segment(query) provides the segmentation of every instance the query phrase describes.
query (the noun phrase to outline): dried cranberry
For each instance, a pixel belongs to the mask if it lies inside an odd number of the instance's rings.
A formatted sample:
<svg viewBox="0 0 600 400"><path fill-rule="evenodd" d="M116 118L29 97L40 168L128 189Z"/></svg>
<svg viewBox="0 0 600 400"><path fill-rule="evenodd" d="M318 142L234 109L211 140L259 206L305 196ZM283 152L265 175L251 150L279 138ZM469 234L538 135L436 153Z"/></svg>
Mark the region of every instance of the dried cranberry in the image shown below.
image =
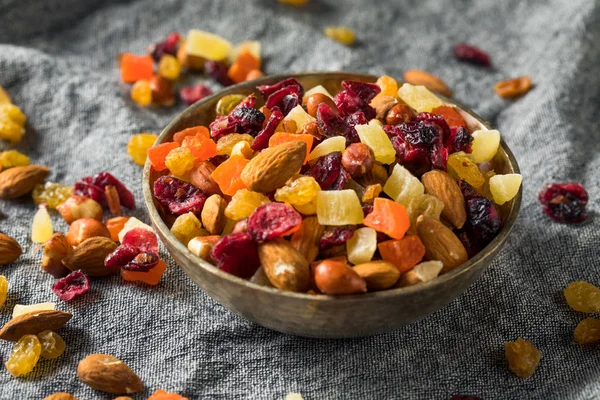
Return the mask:
<svg viewBox="0 0 600 400"><path fill-rule="evenodd" d="M455 153L453 152L463 151L467 153L471 153L472 151L471 145L473 138L470 132L466 128L461 126L462 127L450 127L450 134L445 142L445 146L448 150L449 153Z"/></svg>
<svg viewBox="0 0 600 400"><path fill-rule="evenodd" d="M226 116L217 116L214 121L210 123L209 128L211 137L216 140L228 134L236 132L238 130L238 126L233 122Z"/></svg>
<svg viewBox="0 0 600 400"><path fill-rule="evenodd" d="M138 249L138 253L141 252L147 252L158 253L158 243L156 235L151 231L147 229L141 228L135 228L130 230L123 236L122 245L130 245L135 247Z"/></svg>
<svg viewBox="0 0 600 400"><path fill-rule="evenodd" d="M341 90L334 98L334 102L338 110L340 115L347 116L351 114L364 109L368 105L354 93L350 91L346 90Z"/></svg>
<svg viewBox="0 0 600 400"><path fill-rule="evenodd" d="M586 207L589 197L584 187L580 183L571 182L569 183L560 183L546 184L539 193L538 198L545 214L555 221L568 224L573 223L579 223L585 221L587 217Z"/></svg>
<svg viewBox="0 0 600 400"><path fill-rule="evenodd" d="M251 148L256 151L262 150L268 147L270 137L275 133L275 130L284 117L280 111L276 109L272 111L271 115L268 120L264 127L257 135L254 139L252 143Z"/></svg>
<svg viewBox="0 0 600 400"><path fill-rule="evenodd" d="M156 62L160 61L163 55L168 54L175 56L177 52L179 45L180 37L180 33L174 32L170 33L164 41L156 43L149 48L149 51Z"/></svg>
<svg viewBox="0 0 600 400"><path fill-rule="evenodd" d="M251 94L244 99L234 107L230 114L237 110L237 109L244 108L254 108L256 104L257 100L255 96Z"/></svg>
<svg viewBox="0 0 600 400"><path fill-rule="evenodd" d="M322 131L327 137L340 136L345 136L347 145L359 142L360 139L354 127L348 124L348 122L338 115L325 103L320 103L317 109L317 123ZM358 121L361 119L360 113L355 116L348 119L353 122Z"/></svg>
<svg viewBox="0 0 600 400"><path fill-rule="evenodd" d="M301 103L301 94L299 88L296 86L287 86L275 92L269 96L265 104L265 106L271 110L273 110L276 108L280 110L284 116L288 114L292 109Z"/></svg>
<svg viewBox="0 0 600 400"><path fill-rule="evenodd" d="M372 212L373 212L374 208L375 207L371 204L363 204L362 207L363 213L365 217Z"/></svg>
<svg viewBox="0 0 600 400"><path fill-rule="evenodd" d="M343 88L352 92L356 94L363 101L368 104L375 96L381 92L381 88L377 84L361 82L353 81L343 81L341 84Z"/></svg>
<svg viewBox="0 0 600 400"><path fill-rule="evenodd" d="M135 199L133 194L127 189L123 183L111 174L108 172L104 171L97 174L93 179L93 183L104 190L106 186L115 186L119 196L120 204L129 209L135 209Z"/></svg>
<svg viewBox="0 0 600 400"><path fill-rule="evenodd" d="M257 245L247 231L240 233L233 233L222 237L211 250L211 257L218 262L218 268L241 278L248 279L252 277L260 265L260 260L258 256Z"/></svg>
<svg viewBox="0 0 600 400"><path fill-rule="evenodd" d="M340 171L339 175L335 182L330 186L329 190L342 190L351 178L351 175L343 168L341 168Z"/></svg>
<svg viewBox="0 0 600 400"><path fill-rule="evenodd" d="M416 121L423 121L422 125L426 127L433 127L437 129L441 134L444 141L449 137L450 133L450 128L447 123L445 119L441 115L424 112L420 112L416 117Z"/></svg>
<svg viewBox="0 0 600 400"><path fill-rule="evenodd" d="M333 152L318 158L316 162L309 172L309 173L319 184L322 190L327 190L338 180L342 166L341 162L342 158L342 152Z"/></svg>
<svg viewBox="0 0 600 400"><path fill-rule="evenodd" d="M184 214L190 212L196 214L200 213L206 199L205 195L201 190L189 183L181 180L172 176L161 176L154 182L154 192L155 198L173 214L178 215Z"/></svg>
<svg viewBox="0 0 600 400"><path fill-rule="evenodd" d="M288 78L277 83L273 85L261 85L256 88L259 90L265 99L277 91L283 88L291 86L296 86L298 89L298 93L302 96L304 95L304 91L302 86L296 78Z"/></svg>
<svg viewBox="0 0 600 400"><path fill-rule="evenodd" d="M205 72L213 79L220 84L224 86L229 86L233 84L233 81L229 78L228 73L228 68L226 64L222 62L209 60L205 62Z"/></svg>
<svg viewBox="0 0 600 400"><path fill-rule="evenodd" d="M111 253L105 258L104 264L106 267L113 268L121 267L128 264L130 262L140 253L140 249L136 246L129 244L121 244Z"/></svg>
<svg viewBox="0 0 600 400"><path fill-rule="evenodd" d="M153 268L157 265L160 260L159 256L155 253L143 252L135 256L135 258L127 264L122 266L125 270L140 272L146 272Z"/></svg>
<svg viewBox="0 0 600 400"><path fill-rule="evenodd" d="M51 290L62 300L67 302L88 292L90 288L90 283L89 279L85 273L79 270L71 273L65 277L57 280L51 287Z"/></svg>
<svg viewBox="0 0 600 400"><path fill-rule="evenodd" d="M182 100L183 100L185 104L190 105L212 94L212 90L204 85L195 85L197 86L192 86L180 89L180 96Z"/></svg>
<svg viewBox="0 0 600 400"><path fill-rule="evenodd" d="M261 130L263 123L265 119L265 115L261 112L255 108L241 107L233 110L229 117L229 121L234 123L242 127L243 132L248 133L255 134Z"/></svg>
<svg viewBox="0 0 600 400"><path fill-rule="evenodd" d="M432 168L446 170L448 151L443 145L443 131L447 128L447 124L440 122L435 114L421 113L422 120L418 121L403 123L391 128L386 128L388 133L394 135L392 139L392 144L397 152L397 161L403 164L416 175L420 175Z"/></svg>
<svg viewBox="0 0 600 400"><path fill-rule="evenodd" d="M469 200L473 198L477 198L484 197L484 196L477 192L475 190L472 186L465 181L460 181L459 186L465 200Z"/></svg>
<svg viewBox="0 0 600 400"><path fill-rule="evenodd" d="M269 203L258 207L249 218L248 223L248 231L254 240L260 241L278 238L288 234L301 223L302 217L290 207L282 203Z"/></svg>
<svg viewBox="0 0 600 400"><path fill-rule="evenodd" d="M92 199L101 204L106 204L105 192L103 189L91 183L86 182L82 180L75 182L73 192L75 195L82 196Z"/></svg>
<svg viewBox="0 0 600 400"><path fill-rule="evenodd" d="M463 61L473 64L483 66L491 66L491 61L489 57L485 52L478 48L474 46L464 43L460 43L454 46L454 54L457 59Z"/></svg>
<svg viewBox="0 0 600 400"><path fill-rule="evenodd" d="M321 249L328 249L332 247L342 245L352 237L356 229L356 226L348 226L346 227L340 227L336 228L326 231L320 239L319 245Z"/></svg>
<svg viewBox="0 0 600 400"><path fill-rule="evenodd" d="M334 102L341 116L345 117L362 110L368 120L369 120L375 117L375 110L368 104L381 90L378 85L369 83L350 81L343 81L342 84L343 90L339 92L334 98Z"/></svg>
<svg viewBox="0 0 600 400"><path fill-rule="evenodd" d="M377 243L379 243L384 241L391 240L392 238L386 234L382 232L377 232L376 239Z"/></svg>
<svg viewBox="0 0 600 400"><path fill-rule="evenodd" d="M363 125L368 124L369 120L366 118L365 113L361 111L358 111L354 113L345 118L345 121L348 126L353 128L353 132L356 125Z"/></svg>
<svg viewBox="0 0 600 400"><path fill-rule="evenodd" d="M228 159L230 157L227 155L219 155L212 157L207 160L208 161L214 165L216 167L218 166Z"/></svg>

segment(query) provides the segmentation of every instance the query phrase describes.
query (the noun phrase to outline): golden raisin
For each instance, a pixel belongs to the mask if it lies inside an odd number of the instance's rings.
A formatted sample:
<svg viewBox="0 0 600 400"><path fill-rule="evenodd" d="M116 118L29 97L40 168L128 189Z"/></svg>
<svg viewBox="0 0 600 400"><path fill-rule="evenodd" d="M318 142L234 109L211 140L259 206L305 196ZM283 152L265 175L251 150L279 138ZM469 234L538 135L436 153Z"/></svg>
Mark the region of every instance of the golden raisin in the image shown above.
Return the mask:
<svg viewBox="0 0 600 400"><path fill-rule="evenodd" d="M576 342L582 345L594 343L600 341L600 320L595 318L590 317L583 320L579 323L575 329L574 334L574 338Z"/></svg>
<svg viewBox="0 0 600 400"><path fill-rule="evenodd" d="M571 283L568 287L564 289L563 293L566 299L567 303L573 310L586 313L592 313L600 311L600 289L597 287L585 281L577 281Z"/></svg>
<svg viewBox="0 0 600 400"><path fill-rule="evenodd" d="M505 354L510 370L518 376L522 378L526 378L532 375L535 371L542 357L541 351L536 348L531 341L529 341L519 338L513 342L507 342L504 344Z"/></svg>

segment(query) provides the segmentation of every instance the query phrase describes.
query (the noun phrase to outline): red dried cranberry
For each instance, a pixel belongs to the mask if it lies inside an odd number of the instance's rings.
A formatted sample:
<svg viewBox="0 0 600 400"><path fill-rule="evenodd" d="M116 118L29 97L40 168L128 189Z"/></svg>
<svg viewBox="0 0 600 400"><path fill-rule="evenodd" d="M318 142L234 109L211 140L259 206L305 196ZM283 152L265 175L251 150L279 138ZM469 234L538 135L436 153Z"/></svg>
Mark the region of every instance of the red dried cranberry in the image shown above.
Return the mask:
<svg viewBox="0 0 600 400"><path fill-rule="evenodd" d="M368 104L375 96L381 92L381 88L377 84L361 82L353 81L343 81L341 84L343 88L352 92L356 94L363 101Z"/></svg>
<svg viewBox="0 0 600 400"><path fill-rule="evenodd" d="M158 243L156 235L148 229L140 228L134 228L127 232L123 237L122 245L130 245L135 247L138 249L138 253L141 252L147 252L158 253Z"/></svg>
<svg viewBox="0 0 600 400"><path fill-rule="evenodd" d="M327 137L340 136L345 136L347 145L359 142L360 139L354 127L349 125L348 122L338 115L325 103L320 103L317 109L317 123L322 131ZM360 113L349 119L353 122L361 120Z"/></svg>
<svg viewBox="0 0 600 400"><path fill-rule="evenodd" d="M218 262L218 268L241 278L248 279L252 277L260 265L260 260L258 256L257 245L252 239L249 232L244 232L240 233L233 233L222 237L211 250L211 257Z"/></svg>
<svg viewBox="0 0 600 400"><path fill-rule="evenodd" d="M154 182L154 192L155 198L173 214L178 215L184 214L190 212L196 214L200 213L206 199L205 194L198 188L187 182L181 180L172 176L161 176Z"/></svg>
<svg viewBox="0 0 600 400"><path fill-rule="evenodd" d="M228 68L226 64L222 62L209 60L205 62L205 72L213 79L220 84L224 86L229 86L233 84L233 81L229 78L228 73Z"/></svg>
<svg viewBox="0 0 600 400"><path fill-rule="evenodd" d="M93 179L93 184L101 188L104 190L106 186L115 186L119 196L120 204L129 209L135 209L135 199L133 194L127 189L123 183L111 174L108 172L104 171L97 174Z"/></svg>
<svg viewBox="0 0 600 400"><path fill-rule="evenodd" d="M230 157L227 155L217 155L206 160L210 162L216 167L218 166L228 159Z"/></svg>
<svg viewBox="0 0 600 400"><path fill-rule="evenodd" d="M280 110L284 116L288 114L292 109L301 103L301 94L299 88L296 86L287 86L275 92L269 96L265 104L265 106L271 110L273 110L276 108Z"/></svg>
<svg viewBox="0 0 600 400"><path fill-rule="evenodd" d="M318 158L316 162L309 172L309 173L319 184L322 190L327 190L338 180L342 166L341 162L342 158L342 152L333 152Z"/></svg>
<svg viewBox="0 0 600 400"><path fill-rule="evenodd" d="M441 141L432 146L430 152L430 157L432 168L444 171L446 171L447 166L448 154L448 150L443 146Z"/></svg>
<svg viewBox="0 0 600 400"><path fill-rule="evenodd" d="M375 117L375 110L370 106L368 104L381 90L378 85L369 83L350 81L343 81L342 84L343 90L339 92L334 98L334 102L341 116L345 117L361 110L365 115L368 121L369 120Z"/></svg>
<svg viewBox="0 0 600 400"><path fill-rule="evenodd" d="M263 123L265 119L265 115L261 112L255 108L241 107L233 110L229 117L229 121L234 123L242 127L243 132L253 134L255 134L261 130Z"/></svg>
<svg viewBox="0 0 600 400"><path fill-rule="evenodd" d="M367 105L363 100L358 97L355 93L347 90L341 90L334 98L334 102L341 116L347 116L351 114L364 109Z"/></svg>
<svg viewBox="0 0 600 400"><path fill-rule="evenodd" d="M258 89L265 99L277 91L285 87L294 86L298 87L298 93L302 96L304 95L304 91L302 86L296 78L288 78L277 83L273 85L261 85L256 88Z"/></svg>
<svg viewBox="0 0 600 400"><path fill-rule="evenodd" d="M352 237L356 229L356 226L348 226L346 227L340 227L329 230L324 233L320 240L319 245L321 249L327 249L344 244L347 241Z"/></svg>
<svg viewBox="0 0 600 400"><path fill-rule="evenodd" d="M90 283L89 279L85 273L79 270L71 273L65 277L57 280L51 287L51 290L62 300L67 302L88 292L90 288Z"/></svg>
<svg viewBox="0 0 600 400"><path fill-rule="evenodd" d="M341 168L340 171L339 175L335 182L330 186L329 190L342 190L346 184L351 179L351 175L343 168Z"/></svg>
<svg viewBox="0 0 600 400"><path fill-rule="evenodd" d="M543 207L543 212L556 222L564 223L568 224L573 223L579 223L585 221L587 217L586 207L589 197L584 187L580 183L571 182L569 183L558 183L546 184L539 193L538 198Z"/></svg>
<svg viewBox="0 0 600 400"><path fill-rule="evenodd" d="M450 133L450 128L447 123L445 119L441 115L424 112L420 112L416 117L416 121L423 121L423 126L428 127L434 127L441 133L443 141L449 137Z"/></svg>
<svg viewBox="0 0 600 400"><path fill-rule="evenodd" d="M142 272L146 272L153 268L157 265L160 260L159 256L155 253L143 252L135 256L135 258L127 264L122 266L123 269L131 271Z"/></svg>
<svg viewBox="0 0 600 400"><path fill-rule="evenodd" d="M159 62L163 55L168 54L175 56L177 52L179 46L180 38L180 33L174 32L169 34L163 42L159 42L153 45L149 49L149 51L156 62Z"/></svg>
<svg viewBox="0 0 600 400"><path fill-rule="evenodd" d="M261 241L278 238L286 235L300 224L302 220L301 216L290 207L282 203L269 203L258 207L249 218L248 223L248 231L254 240Z"/></svg>
<svg viewBox="0 0 600 400"><path fill-rule="evenodd" d="M238 126L234 122L230 121L227 116L217 116L214 121L210 123L209 128L211 137L216 140L228 134L236 132L238 130Z"/></svg>
<svg viewBox="0 0 600 400"><path fill-rule="evenodd" d="M113 268L121 267L128 264L130 262L140 253L140 249L136 246L129 244L121 244L111 253L105 258L104 264L106 267Z"/></svg>
<svg viewBox="0 0 600 400"><path fill-rule="evenodd" d="M106 204L105 192L103 189L91 183L86 182L83 180L77 181L74 185L74 189L73 193L79 196L83 196L94 200L102 205ZM86 177L90 178L91 181L91 177Z"/></svg>
<svg viewBox="0 0 600 400"><path fill-rule="evenodd" d="M354 127L357 125L363 125L368 124L369 120L366 118L365 113L361 111L358 111L354 113L345 118L346 123L349 127L353 128L352 131L355 131Z"/></svg>
<svg viewBox="0 0 600 400"><path fill-rule="evenodd" d="M183 100L185 104L190 105L212 94L212 90L204 85L195 85L197 86L192 86L180 89L180 96L182 100Z"/></svg>
<svg viewBox="0 0 600 400"><path fill-rule="evenodd" d="M372 212L373 212L374 208L372 204L365 204L361 206L365 217Z"/></svg>
<svg viewBox="0 0 600 400"><path fill-rule="evenodd" d="M491 61L489 57L485 52L478 48L474 46L464 43L460 43L454 46L454 54L457 59L463 61L473 64L483 66L491 66Z"/></svg>
<svg viewBox="0 0 600 400"><path fill-rule="evenodd" d="M471 153L472 151L471 145L473 138L470 132L466 128L461 126L462 127L451 127L449 136L445 142L445 146L448 150L449 153L455 153L453 152L463 151L467 153Z"/></svg>
<svg viewBox="0 0 600 400"><path fill-rule="evenodd" d="M276 109L272 111L271 115L268 120L264 127L257 135L254 139L252 143L251 148L256 151L262 150L268 147L269 140L274 133L276 128L284 117L280 111Z"/></svg>
<svg viewBox="0 0 600 400"><path fill-rule="evenodd" d="M243 100L234 107L230 114L240 108L254 108L256 104L257 100L255 96L253 94L249 95Z"/></svg>

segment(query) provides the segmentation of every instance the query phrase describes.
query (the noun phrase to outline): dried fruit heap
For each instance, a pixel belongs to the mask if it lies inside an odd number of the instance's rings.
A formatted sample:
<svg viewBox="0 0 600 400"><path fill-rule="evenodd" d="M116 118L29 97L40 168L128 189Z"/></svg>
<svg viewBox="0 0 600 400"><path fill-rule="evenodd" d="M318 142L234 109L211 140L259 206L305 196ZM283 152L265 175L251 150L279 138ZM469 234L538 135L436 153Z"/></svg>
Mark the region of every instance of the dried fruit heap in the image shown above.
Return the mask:
<svg viewBox="0 0 600 400"><path fill-rule="evenodd" d="M334 97L321 85L307 92L295 78L289 78L275 84L256 87L265 105L255 96L227 95L218 102L215 121L208 127L191 127L175 134L172 142L163 143L148 149L148 157L154 169L162 174L154 183L155 199L173 234L196 255L239 277L251 279L261 265L271 285L284 290L347 294L410 285L429 280L462 264L493 240L503 226L497 206L511 201L519 191L522 178L518 174L495 175L500 138L498 131L473 128L473 121L468 125L460 111L445 103L423 86L401 85L387 75L374 83L343 81L339 92Z"/></svg>

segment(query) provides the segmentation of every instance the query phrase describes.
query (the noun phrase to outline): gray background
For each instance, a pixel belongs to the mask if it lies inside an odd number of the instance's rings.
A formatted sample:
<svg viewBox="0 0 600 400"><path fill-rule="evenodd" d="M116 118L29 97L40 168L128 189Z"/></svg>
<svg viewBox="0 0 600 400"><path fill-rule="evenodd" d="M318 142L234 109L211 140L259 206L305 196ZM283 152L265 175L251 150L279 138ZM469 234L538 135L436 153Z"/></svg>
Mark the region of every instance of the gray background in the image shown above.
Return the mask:
<svg viewBox="0 0 600 400"><path fill-rule="evenodd" d="M519 160L524 178L524 200L521 215L506 247L484 275L470 289L440 312L397 332L364 339L329 341L303 339L272 332L235 316L206 296L171 262L161 284L153 288L124 283L119 276L94 281L91 293L69 304L58 303L60 308L74 313L74 318L61 333L69 346L65 354L55 361L42 361L28 377L17 379L0 370L0 398L4 399L41 398L58 390L72 392L81 399L112 398L87 388L76 379L76 363L87 354L105 352L121 357L141 376L147 388L144 397L159 387L195 398L249 398L282 399L288 391L300 392L307 398L444 399L458 393L478 395L486 399L600 399L600 359L597 348L581 348L571 339L575 326L584 316L567 308L560 291L572 280L584 279L599 284L598 217L600 124L599 119L600 4L597 0L509 1L464 1L451 4L434 1L319 1L298 10L268 1L213 1L1 0L0 11L0 83L29 117L26 137L16 148L51 168L50 180L70 184L80 177L108 169L135 191L138 208L132 215L147 221L141 194L141 168L133 164L124 150L130 135L144 131L159 132L184 106L166 110L142 109L133 104L120 80L115 57L122 51L140 52L172 31L199 28L218 33L231 40L258 39L262 41L266 70L271 73L311 70L353 70L401 77L405 68L420 68L439 75L454 89L456 97L496 125ZM10 280L10 299L0 314L0 322L8 321L13 305L57 300L49 289L53 279L38 268L42 254L33 255L28 234L35 206L28 199L0 202L0 210L9 217L0 221L0 229L16 238L26 251L19 261L0 270ZM584 182L590 194L590 221L577 227L548 222L535 198L543 182L573 180ZM520 337L532 340L544 354L536 375L524 381L509 372L503 355L503 342ZM452 57L452 44L468 40L489 51L495 68L482 69L457 62ZM514 102L498 98L491 89L497 80L529 74L536 86L526 97ZM321 30L327 24L342 24L355 28L360 43L349 49L324 37ZM0 356L4 362L10 351L10 343L0 343ZM55 229L65 231L67 226L54 214Z"/></svg>

